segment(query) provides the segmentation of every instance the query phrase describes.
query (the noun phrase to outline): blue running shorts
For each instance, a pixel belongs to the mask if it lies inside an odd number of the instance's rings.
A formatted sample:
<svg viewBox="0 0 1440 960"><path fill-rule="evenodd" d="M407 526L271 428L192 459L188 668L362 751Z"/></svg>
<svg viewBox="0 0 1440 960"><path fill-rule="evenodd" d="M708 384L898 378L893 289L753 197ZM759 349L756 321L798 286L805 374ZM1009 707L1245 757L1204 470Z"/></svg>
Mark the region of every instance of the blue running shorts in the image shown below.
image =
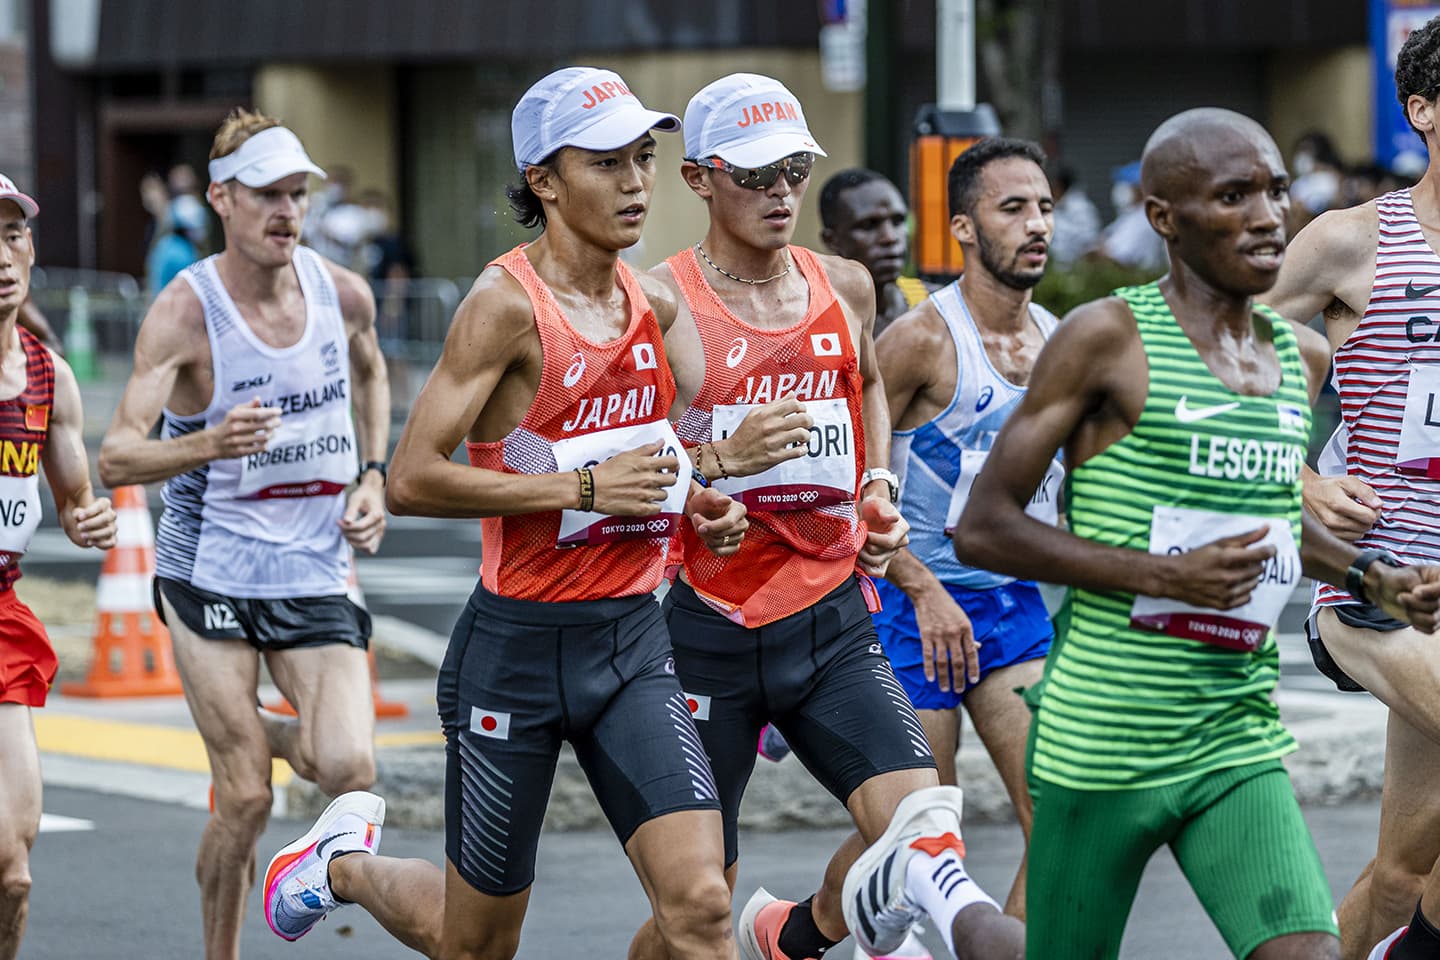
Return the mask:
<svg viewBox="0 0 1440 960"><path fill-rule="evenodd" d="M980 642L979 661L981 681L993 670L1047 656L1055 632L1040 592L1032 581L1014 581L997 587L979 591L946 584L946 589L972 621L976 640ZM927 681L923 667L922 649L913 605L905 592L882 578L874 582L884 609L873 615L874 626L899 681L916 709L945 710L956 708L963 700L963 690L942 691L937 681ZM957 664L956 686L965 687L963 674Z"/></svg>

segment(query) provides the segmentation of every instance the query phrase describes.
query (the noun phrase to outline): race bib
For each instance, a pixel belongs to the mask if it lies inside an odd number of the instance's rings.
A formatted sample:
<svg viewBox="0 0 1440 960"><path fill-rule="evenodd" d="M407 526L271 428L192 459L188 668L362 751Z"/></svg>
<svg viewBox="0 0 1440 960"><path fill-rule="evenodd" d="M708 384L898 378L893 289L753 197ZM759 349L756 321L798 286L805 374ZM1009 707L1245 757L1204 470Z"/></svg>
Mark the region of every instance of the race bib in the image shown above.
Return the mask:
<svg viewBox="0 0 1440 960"><path fill-rule="evenodd" d="M1052 460L1024 511L1035 519L1053 526L1059 525L1058 504L1060 491L1064 481L1064 468L1058 460ZM961 474L952 493L945 522L944 532L946 536L951 536L957 526L974 484L988 456L988 451L961 450Z"/></svg>
<svg viewBox="0 0 1440 960"><path fill-rule="evenodd" d="M239 499L293 498L332 495L343 492L354 479L359 468L353 433L348 428L348 415L338 417L304 421L282 418L281 425L271 436L266 450L240 457L241 470L235 496Z"/></svg>
<svg viewBox="0 0 1440 960"><path fill-rule="evenodd" d="M1218 513L1179 507L1157 506L1153 510L1149 552L1153 554L1176 554L1191 551L1221 538L1240 535L1268 525L1268 534L1255 546L1272 545L1277 553L1267 564L1248 604L1225 611L1187 605L1178 601L1138 595L1132 607L1130 626L1249 653L1259 648L1278 619L1300 577L1300 554L1288 522L1282 519Z"/></svg>
<svg viewBox="0 0 1440 960"><path fill-rule="evenodd" d="M1423 476L1432 479L1440 479L1440 402L1436 399L1440 391L1440 364L1412 364L1410 368L1402 426L1396 454L1397 471L1403 474Z"/></svg>
<svg viewBox="0 0 1440 960"><path fill-rule="evenodd" d="M14 563L25 553L42 516L38 473L25 477L0 476L0 568L8 567Z"/></svg>
<svg viewBox="0 0 1440 960"><path fill-rule="evenodd" d="M610 543L619 541L667 538L673 535L683 514L690 486L691 472L689 461L670 423L662 419L649 423L630 425L559 440L552 445L557 465L560 472L594 466L620 453L657 442L664 442L663 455L675 456L680 461L677 482L669 488L659 513L642 517L615 517L591 511L563 510L556 547L572 547Z"/></svg>
<svg viewBox="0 0 1440 960"><path fill-rule="evenodd" d="M790 460L755 475L714 481L716 488L753 510L774 511L800 510L854 501L856 496L856 456L853 427L847 399L837 399L804 401L805 411L813 420L805 456ZM712 436L717 440L731 436L755 404L726 404L713 406L712 415Z"/></svg>

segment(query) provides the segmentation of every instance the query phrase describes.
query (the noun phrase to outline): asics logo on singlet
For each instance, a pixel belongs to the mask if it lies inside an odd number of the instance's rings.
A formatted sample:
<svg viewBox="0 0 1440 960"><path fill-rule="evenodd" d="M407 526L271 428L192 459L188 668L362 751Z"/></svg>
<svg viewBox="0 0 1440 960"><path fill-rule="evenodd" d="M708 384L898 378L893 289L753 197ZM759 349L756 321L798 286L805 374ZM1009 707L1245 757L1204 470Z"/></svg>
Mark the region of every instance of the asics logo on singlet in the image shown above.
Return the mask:
<svg viewBox="0 0 1440 960"><path fill-rule="evenodd" d="M1405 292L1405 297L1412 300L1425 298L1440 289L1440 284L1429 285L1425 286L1416 286L1413 279L1407 281Z"/></svg>
<svg viewBox="0 0 1440 960"><path fill-rule="evenodd" d="M748 342L742 337L737 337L730 347L726 357L726 364L728 368L735 368L743 360L748 348Z"/></svg>
<svg viewBox="0 0 1440 960"><path fill-rule="evenodd" d="M981 412L989 405L992 400L994 395L994 391L992 387L987 385L981 390L974 408L976 412Z"/></svg>
<svg viewBox="0 0 1440 960"><path fill-rule="evenodd" d="M1174 415L1179 422L1187 424L1210 418L1238 408L1240 403L1234 402L1219 404L1207 407L1193 408L1188 405L1188 396L1182 396L1175 406Z"/></svg>
<svg viewBox="0 0 1440 960"><path fill-rule="evenodd" d="M572 358L571 362L563 377L563 385L568 388L576 385L584 374L586 366L584 355L577 351Z"/></svg>
<svg viewBox="0 0 1440 960"><path fill-rule="evenodd" d="M236 629L240 626L234 612L229 605L221 603L204 604L203 611L204 626L206 630L221 630Z"/></svg>

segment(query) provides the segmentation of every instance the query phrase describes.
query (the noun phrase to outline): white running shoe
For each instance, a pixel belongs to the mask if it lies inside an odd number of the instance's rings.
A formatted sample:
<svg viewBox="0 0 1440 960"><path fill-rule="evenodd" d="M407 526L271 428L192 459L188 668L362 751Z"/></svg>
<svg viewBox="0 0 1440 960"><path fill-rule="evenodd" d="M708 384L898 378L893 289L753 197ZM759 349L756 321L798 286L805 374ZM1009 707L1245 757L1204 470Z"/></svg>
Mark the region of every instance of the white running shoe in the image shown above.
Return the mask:
<svg viewBox="0 0 1440 960"><path fill-rule="evenodd" d="M960 833L963 792L955 786L938 786L914 791L902 800L883 835L862 853L846 874L842 892L842 907L846 923L861 949L872 958L891 955L905 943L912 926L926 915L906 894L906 873L911 857L918 851L935 857L948 848L965 855Z"/></svg>
<svg viewBox="0 0 1440 960"><path fill-rule="evenodd" d="M871 958L857 943L854 949L853 960L934 960L933 956L917 935L918 927L908 933L905 940L898 948L882 957Z"/></svg>
<svg viewBox="0 0 1440 960"><path fill-rule="evenodd" d="M304 935L320 920L339 905L330 888L328 868L331 860L341 853L377 853L385 811L384 799L370 792L354 791L342 795L333 800L306 834L281 849L270 862L265 874L264 903L267 923L278 936L293 942Z"/></svg>

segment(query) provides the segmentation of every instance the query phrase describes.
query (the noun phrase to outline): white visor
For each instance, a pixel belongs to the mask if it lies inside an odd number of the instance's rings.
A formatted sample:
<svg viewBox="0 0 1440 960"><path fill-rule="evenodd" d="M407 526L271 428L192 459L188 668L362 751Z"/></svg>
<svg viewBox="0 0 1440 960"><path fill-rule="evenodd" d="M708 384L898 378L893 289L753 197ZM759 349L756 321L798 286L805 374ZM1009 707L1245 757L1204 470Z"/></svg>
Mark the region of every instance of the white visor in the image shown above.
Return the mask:
<svg viewBox="0 0 1440 960"><path fill-rule="evenodd" d="M255 134L244 142L233 152L209 162L208 171L212 182L222 183L233 179L248 187L257 188L267 186L296 173L309 173L323 179L327 174L312 162L295 134L285 127L272 127Z"/></svg>

